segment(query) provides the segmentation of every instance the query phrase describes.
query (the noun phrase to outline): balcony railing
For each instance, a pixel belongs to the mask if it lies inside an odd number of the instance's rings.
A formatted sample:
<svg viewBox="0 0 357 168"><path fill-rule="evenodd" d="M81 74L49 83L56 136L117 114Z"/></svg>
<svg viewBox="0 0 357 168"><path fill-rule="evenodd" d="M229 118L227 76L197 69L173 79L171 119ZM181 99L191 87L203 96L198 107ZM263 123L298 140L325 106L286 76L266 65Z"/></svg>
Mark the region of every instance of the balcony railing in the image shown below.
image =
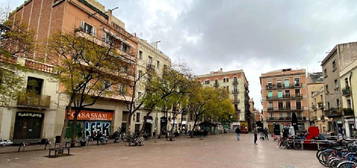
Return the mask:
<svg viewBox="0 0 357 168"><path fill-rule="evenodd" d="M30 107L37 108L35 107L49 108L50 104L50 96L42 95L36 95L22 94L20 95L19 95L17 103L18 106L26 107Z"/></svg>
<svg viewBox="0 0 357 168"><path fill-rule="evenodd" d="M351 92L350 87L344 87L346 88L342 89L343 96L350 96L351 94Z"/></svg>
<svg viewBox="0 0 357 168"><path fill-rule="evenodd" d="M292 118L290 117L270 117L269 116L268 121L279 121L284 122L282 121L287 122L288 122L292 120ZM297 117L298 121L305 121L306 119L306 117Z"/></svg>
<svg viewBox="0 0 357 168"><path fill-rule="evenodd" d="M353 116L354 114L354 110L350 108L344 108L343 111L344 116Z"/></svg>
<svg viewBox="0 0 357 168"><path fill-rule="evenodd" d="M331 109L326 109L324 112L327 117L332 118L337 117L341 117L343 115L342 112L344 110L342 110L338 108L329 108Z"/></svg>
<svg viewBox="0 0 357 168"><path fill-rule="evenodd" d="M267 100L277 100L292 99L301 99L304 97L301 95L283 95L282 97L274 96L271 97L267 96L266 95Z"/></svg>
<svg viewBox="0 0 357 168"><path fill-rule="evenodd" d="M282 112L291 111L302 111L303 109L303 107L299 108L295 108L283 107L278 108L268 107L267 110L270 111Z"/></svg>
<svg viewBox="0 0 357 168"><path fill-rule="evenodd" d="M302 84L300 83L296 84L287 86L283 85L266 85L266 90L273 90L282 89L286 89L301 88L302 86Z"/></svg>

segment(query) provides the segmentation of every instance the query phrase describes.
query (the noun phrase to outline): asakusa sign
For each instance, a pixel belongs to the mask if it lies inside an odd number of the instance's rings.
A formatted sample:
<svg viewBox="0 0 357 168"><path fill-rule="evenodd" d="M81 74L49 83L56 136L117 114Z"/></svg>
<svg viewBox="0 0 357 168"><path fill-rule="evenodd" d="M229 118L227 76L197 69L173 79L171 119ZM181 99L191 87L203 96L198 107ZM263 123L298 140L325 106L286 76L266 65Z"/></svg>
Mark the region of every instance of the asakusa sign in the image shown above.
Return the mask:
<svg viewBox="0 0 357 168"><path fill-rule="evenodd" d="M77 120L85 120L102 121L109 121L113 119L113 112L99 112L95 111L81 110L77 118ZM68 117L69 120L73 120L74 118L74 113L76 113L72 110L70 113L70 115Z"/></svg>

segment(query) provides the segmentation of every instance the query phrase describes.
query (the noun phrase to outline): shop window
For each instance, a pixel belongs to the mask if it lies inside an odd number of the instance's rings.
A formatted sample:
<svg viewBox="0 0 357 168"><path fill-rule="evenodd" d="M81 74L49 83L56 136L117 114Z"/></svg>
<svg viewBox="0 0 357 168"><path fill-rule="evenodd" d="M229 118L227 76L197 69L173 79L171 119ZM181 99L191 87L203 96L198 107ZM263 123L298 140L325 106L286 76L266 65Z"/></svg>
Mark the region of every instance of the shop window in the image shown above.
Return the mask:
<svg viewBox="0 0 357 168"><path fill-rule="evenodd" d="M45 80L41 79L32 77L28 77L27 88L27 93L39 95L41 95L43 85L43 81Z"/></svg>

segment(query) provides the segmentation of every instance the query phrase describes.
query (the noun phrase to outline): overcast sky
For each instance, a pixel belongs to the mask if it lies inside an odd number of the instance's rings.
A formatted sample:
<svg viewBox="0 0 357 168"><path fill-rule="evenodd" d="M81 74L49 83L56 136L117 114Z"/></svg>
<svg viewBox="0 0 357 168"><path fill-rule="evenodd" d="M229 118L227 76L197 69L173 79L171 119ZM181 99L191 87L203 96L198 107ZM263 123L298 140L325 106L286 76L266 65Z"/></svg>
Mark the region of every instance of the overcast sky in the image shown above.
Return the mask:
<svg viewBox="0 0 357 168"><path fill-rule="evenodd" d="M260 99L261 101L259 77L261 73L282 68L306 68L308 72L321 71L320 62L333 47L338 43L357 41L357 0L322 0L318 1L306 0L99 0L108 8L120 7L113 13L119 18L125 22L127 30L149 41L161 41L158 47L171 58L175 64L185 64L190 67L194 74L202 74L222 68L226 71L230 70L243 69L249 81L250 96L254 98L257 109L261 109ZM0 6L8 6L12 9L21 4L24 0L0 0Z"/></svg>

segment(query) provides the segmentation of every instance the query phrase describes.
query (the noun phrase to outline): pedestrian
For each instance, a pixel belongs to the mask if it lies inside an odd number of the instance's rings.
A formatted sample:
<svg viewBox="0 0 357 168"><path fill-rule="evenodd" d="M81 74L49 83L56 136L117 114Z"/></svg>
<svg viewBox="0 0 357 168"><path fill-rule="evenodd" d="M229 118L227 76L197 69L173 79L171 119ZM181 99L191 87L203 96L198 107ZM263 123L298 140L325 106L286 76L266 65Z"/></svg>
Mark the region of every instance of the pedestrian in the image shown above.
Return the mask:
<svg viewBox="0 0 357 168"><path fill-rule="evenodd" d="M263 131L265 136L265 139L268 140L269 140L268 133L268 129L266 127Z"/></svg>
<svg viewBox="0 0 357 168"><path fill-rule="evenodd" d="M237 137L237 141L241 140L240 139L240 134L241 132L239 126L238 126L235 131Z"/></svg>
<svg viewBox="0 0 357 168"><path fill-rule="evenodd" d="M254 144L257 144L256 141L257 143L257 139L258 133L256 129L254 129Z"/></svg>

